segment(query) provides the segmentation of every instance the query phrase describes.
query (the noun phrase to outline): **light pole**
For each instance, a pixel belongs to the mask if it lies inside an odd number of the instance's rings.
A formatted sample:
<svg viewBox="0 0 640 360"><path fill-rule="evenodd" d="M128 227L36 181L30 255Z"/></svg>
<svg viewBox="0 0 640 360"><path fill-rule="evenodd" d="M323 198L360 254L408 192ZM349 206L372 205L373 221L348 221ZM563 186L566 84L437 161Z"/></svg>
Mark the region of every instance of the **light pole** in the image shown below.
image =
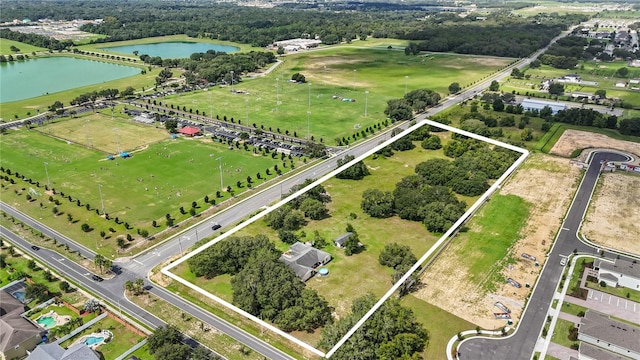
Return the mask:
<svg viewBox="0 0 640 360"><path fill-rule="evenodd" d="M249 123L249 117L248 102L248 98L245 98L245 106L246 118L246 122L248 126Z"/></svg>
<svg viewBox="0 0 640 360"><path fill-rule="evenodd" d="M357 73L357 69L354 69L354 78L353 89L355 92L356 79Z"/></svg>
<svg viewBox="0 0 640 360"><path fill-rule="evenodd" d="M190 240L190 237L186 236L179 236L178 239L179 239L180 255L181 257L183 254L183 249L181 244L181 240L183 237L187 239L188 240Z"/></svg>
<svg viewBox="0 0 640 360"><path fill-rule="evenodd" d="M212 120L213 118L213 92L212 90L208 90L210 91L210 116Z"/></svg>
<svg viewBox="0 0 640 360"><path fill-rule="evenodd" d="M118 134L117 132L118 128L116 127L117 128L113 128L113 130L115 134L117 145L117 149L118 153L122 152L120 151L119 142Z"/></svg>
<svg viewBox="0 0 640 360"><path fill-rule="evenodd" d="M311 105L311 87L312 83L308 83L308 105L309 109Z"/></svg>
<svg viewBox="0 0 640 360"><path fill-rule="evenodd" d="M233 94L233 88L234 76L233 78L234 74L234 71L232 70L230 71L231 77L231 91Z"/></svg>
<svg viewBox="0 0 640 360"><path fill-rule="evenodd" d="M101 190L102 186L99 182L98 184L98 186L100 197L102 210L103 214L105 213L105 209L104 205L103 198Z"/></svg>
<svg viewBox="0 0 640 360"><path fill-rule="evenodd" d="M50 190L51 189L50 180L47 167L48 163L46 162L44 162L45 171L47 179L47 183Z"/></svg>
<svg viewBox="0 0 640 360"><path fill-rule="evenodd" d="M367 91L369 90L365 91L365 117L367 117L368 105L368 97L369 91Z"/></svg>
<svg viewBox="0 0 640 360"><path fill-rule="evenodd" d="M325 83L327 82L326 73L326 65L323 66L324 69L323 76Z"/></svg>
<svg viewBox="0 0 640 360"><path fill-rule="evenodd" d="M407 94L408 84L408 76L405 76L405 90L404 94L406 95Z"/></svg>
<svg viewBox="0 0 640 360"><path fill-rule="evenodd" d="M311 112L309 109L307 112L307 140L310 140L310 116Z"/></svg>
<svg viewBox="0 0 640 360"><path fill-rule="evenodd" d="M279 95L279 78L276 78L276 112L278 109L278 105L280 104Z"/></svg>
<svg viewBox="0 0 640 360"><path fill-rule="evenodd" d="M219 164L220 180L221 192L224 189L223 182L222 163L221 161L222 157L219 157L215 160L219 160Z"/></svg>

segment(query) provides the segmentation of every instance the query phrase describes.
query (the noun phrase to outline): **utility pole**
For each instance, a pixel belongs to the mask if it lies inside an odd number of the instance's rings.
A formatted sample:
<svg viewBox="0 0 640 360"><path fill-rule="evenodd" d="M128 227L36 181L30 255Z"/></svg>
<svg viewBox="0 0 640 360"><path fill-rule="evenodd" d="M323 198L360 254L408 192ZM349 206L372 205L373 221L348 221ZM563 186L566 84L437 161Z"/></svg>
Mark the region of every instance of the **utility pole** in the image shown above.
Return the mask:
<svg viewBox="0 0 640 360"><path fill-rule="evenodd" d="M367 117L368 105L368 97L369 91L367 91L369 90L365 91L365 117Z"/></svg>
<svg viewBox="0 0 640 360"><path fill-rule="evenodd" d="M223 191L224 188L223 183L222 163L221 161L222 157L219 157L215 160L219 160L219 164L220 180L221 191Z"/></svg>
<svg viewBox="0 0 640 360"><path fill-rule="evenodd" d="M51 188L50 180L47 167L48 163L46 162L44 162L45 171L47 179L47 183L50 190Z"/></svg>
<svg viewBox="0 0 640 360"><path fill-rule="evenodd" d="M101 190L102 186L99 182L98 184L98 186L100 197L102 210L103 214L105 213L105 209L104 205L103 198Z"/></svg>

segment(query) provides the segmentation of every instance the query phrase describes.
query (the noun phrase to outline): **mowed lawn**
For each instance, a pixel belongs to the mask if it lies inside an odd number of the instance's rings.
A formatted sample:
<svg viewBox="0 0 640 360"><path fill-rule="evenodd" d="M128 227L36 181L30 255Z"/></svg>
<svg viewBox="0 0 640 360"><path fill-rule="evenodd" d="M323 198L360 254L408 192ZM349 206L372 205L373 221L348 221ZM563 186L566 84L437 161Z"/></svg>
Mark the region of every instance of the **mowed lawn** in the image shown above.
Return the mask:
<svg viewBox="0 0 640 360"><path fill-rule="evenodd" d="M333 144L336 137L346 136L386 119L384 112L388 100L404 97L406 84L407 91L424 88L437 91L444 97L448 92L448 86L453 82L459 82L462 87L478 80L510 63L513 59L436 54L406 56L402 51L348 47L336 47L281 57L283 63L265 77L247 78L234 86L234 90L245 90L245 94L231 93L229 87L216 87L208 90L169 96L163 100L163 104L189 108L217 116L238 119L243 123L283 132L288 131L304 139L308 130L315 139ZM288 82L294 73L302 73L306 78L306 84ZM345 98L356 101L341 101Z"/></svg>
<svg viewBox="0 0 640 360"><path fill-rule="evenodd" d="M48 135L67 140L110 154L117 154L121 151L131 151L149 144L168 139L170 134L163 128L158 128L153 125L141 124L128 119L117 117L112 118L109 110L103 110L103 112L90 113L76 118L72 118L45 125L36 129ZM123 109L119 106L115 111L119 113Z"/></svg>
<svg viewBox="0 0 640 360"><path fill-rule="evenodd" d="M4 56L13 55L15 59L15 54L25 54L31 56L31 52L47 51L47 49L16 41L2 38L0 42L0 55L6 55ZM19 51L15 52L11 50L12 45L19 49Z"/></svg>
<svg viewBox="0 0 640 360"><path fill-rule="evenodd" d="M230 150L225 145L208 140L178 138L152 144L144 150L136 153L129 159L106 160L103 153L49 137L38 132L23 129L3 135L0 139L3 154L0 165L22 174L43 185L47 183L46 169L53 188L91 205L95 208L100 206L99 183L106 211L113 218L117 216L135 226L149 227L152 220L162 221L166 213L177 215L180 205L188 210L194 200L202 206L205 194L214 200L216 191L221 190L218 157L222 157L223 178L224 186L230 185L236 194L246 189L246 176L251 176L256 186L264 180L257 180L256 173L261 172L263 179L274 177L273 166L277 164L283 171L288 171L290 167L283 168L282 160L274 160L269 156L256 155L252 152L238 149ZM237 180L244 184L242 190L236 187ZM271 177L264 174L267 168L271 169ZM107 134L113 131L108 128Z"/></svg>
<svg viewBox="0 0 640 360"><path fill-rule="evenodd" d="M111 360L115 359L127 350L135 345L143 339L143 337L127 329L124 325L109 317L106 317L85 329L70 339L59 345L65 347L69 347L84 336L99 332L102 330L108 330L113 334L113 338L108 343L104 343L98 346L95 350L102 355L105 360Z"/></svg>

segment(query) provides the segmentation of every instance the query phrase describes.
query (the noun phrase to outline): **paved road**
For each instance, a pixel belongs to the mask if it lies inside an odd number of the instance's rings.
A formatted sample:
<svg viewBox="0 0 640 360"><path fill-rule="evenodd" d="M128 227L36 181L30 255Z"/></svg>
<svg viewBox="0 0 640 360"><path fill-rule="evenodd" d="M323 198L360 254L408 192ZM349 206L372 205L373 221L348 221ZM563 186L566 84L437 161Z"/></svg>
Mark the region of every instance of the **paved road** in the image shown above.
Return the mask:
<svg viewBox="0 0 640 360"><path fill-rule="evenodd" d="M459 359L470 360L483 360L487 359L496 360L529 360L532 356L536 342L538 338L547 315L548 310L559 282L563 269L560 263L561 256L570 255L575 249L582 253L595 253L595 249L581 241L577 235L593 191L600 173L601 161L607 160L614 161L622 161L627 158L617 153L603 152L598 152L593 157L563 223L531 297L515 334L509 338L497 339L473 338L463 341L459 347Z"/></svg>

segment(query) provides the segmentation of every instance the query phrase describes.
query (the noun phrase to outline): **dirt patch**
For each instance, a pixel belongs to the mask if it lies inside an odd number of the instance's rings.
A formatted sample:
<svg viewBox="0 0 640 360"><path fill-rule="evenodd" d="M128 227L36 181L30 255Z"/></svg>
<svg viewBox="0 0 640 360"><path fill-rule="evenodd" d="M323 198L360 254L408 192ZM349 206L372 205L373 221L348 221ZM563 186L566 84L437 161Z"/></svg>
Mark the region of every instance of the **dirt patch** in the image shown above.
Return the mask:
<svg viewBox="0 0 640 360"><path fill-rule="evenodd" d="M640 144L628 141L613 139L604 135L595 133L570 129L567 129L553 147L550 152L552 154L569 157L573 151L577 149L600 148L610 148L629 152L637 156L640 155ZM583 152L579 157L579 159L584 161L587 152Z"/></svg>
<svg viewBox="0 0 640 360"><path fill-rule="evenodd" d="M482 284L472 283L468 280L468 270L460 265L466 262L458 256L461 246L470 246L464 242L453 242L438 258L423 276L422 281L427 285L417 292L416 296L457 316L486 329L494 329L506 325L505 320L495 320L492 314L502 312L493 304L498 300L510 308L512 318L516 323L521 316L526 297L530 291L524 284L529 283L533 286L545 259L545 255L553 241L562 219L574 193L580 173L579 168L570 165L568 160L541 154L533 154L501 190L501 194L510 194L518 196L531 203L530 216L522 231L522 237L513 247L510 254L515 260L514 264L499 270L505 278L511 277L523 285L519 289L507 284L499 284L496 293L483 293ZM522 252L534 256L541 265L536 267L534 262L521 257ZM443 277L448 280L442 282Z"/></svg>
<svg viewBox="0 0 640 360"><path fill-rule="evenodd" d="M602 174L582 227L582 233L591 241L604 246L640 255L640 229L637 224L640 223L640 176L617 172Z"/></svg>

